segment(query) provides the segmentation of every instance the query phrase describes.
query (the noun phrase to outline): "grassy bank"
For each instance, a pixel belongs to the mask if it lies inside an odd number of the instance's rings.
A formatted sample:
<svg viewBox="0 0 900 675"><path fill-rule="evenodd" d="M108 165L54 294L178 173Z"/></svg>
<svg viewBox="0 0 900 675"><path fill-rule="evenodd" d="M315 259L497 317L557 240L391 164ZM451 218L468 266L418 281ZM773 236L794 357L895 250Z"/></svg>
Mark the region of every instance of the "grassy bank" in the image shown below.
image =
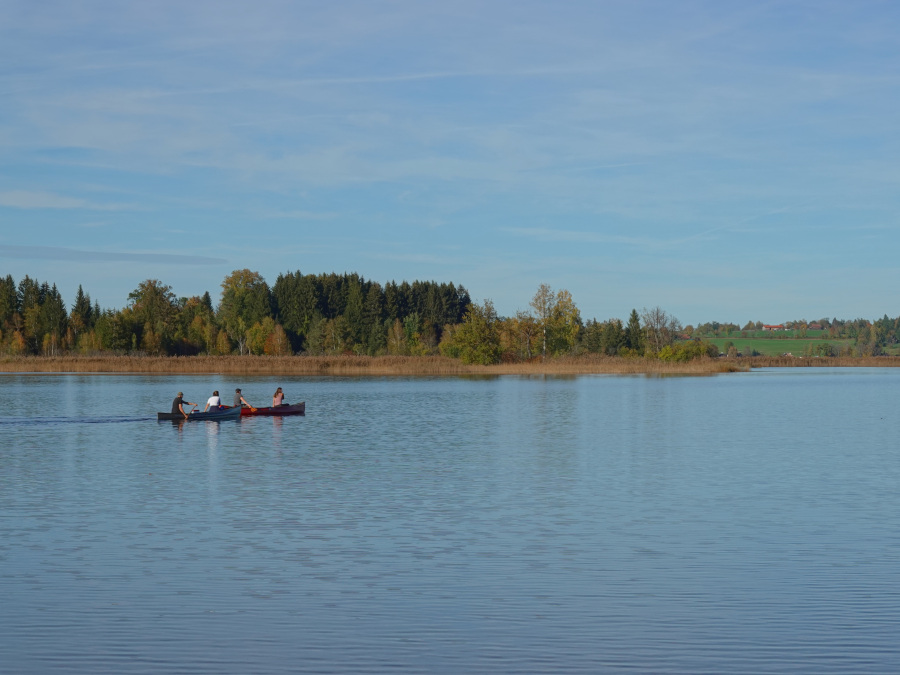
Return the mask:
<svg viewBox="0 0 900 675"><path fill-rule="evenodd" d="M830 340L798 338L737 338L703 338L708 342L716 345L720 351L725 351L725 345L729 343L733 344L738 352L749 354L755 351L764 356L772 356L779 357L786 352L798 356L803 355L808 348L828 344L837 350L854 345L854 340L838 339Z"/></svg>
<svg viewBox="0 0 900 675"><path fill-rule="evenodd" d="M113 373L219 373L253 375L330 375L334 376L471 375L511 374L532 375L621 374L707 374L748 370L748 365L737 361L706 359L682 363L668 363L653 359L630 359L590 355L524 363L485 366L467 365L457 360L441 357L293 356L289 357L247 356L144 357L138 356L118 356L8 357L0 358L0 372Z"/></svg>

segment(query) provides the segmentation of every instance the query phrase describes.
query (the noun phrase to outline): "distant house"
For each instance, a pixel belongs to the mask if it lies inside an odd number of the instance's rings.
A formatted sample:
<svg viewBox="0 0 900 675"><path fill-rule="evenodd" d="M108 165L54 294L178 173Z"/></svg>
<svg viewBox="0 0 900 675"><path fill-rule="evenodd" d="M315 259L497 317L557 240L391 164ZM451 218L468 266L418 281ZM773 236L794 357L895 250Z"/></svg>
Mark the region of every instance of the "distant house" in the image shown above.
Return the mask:
<svg viewBox="0 0 900 675"><path fill-rule="evenodd" d="M763 330L768 331L778 331L785 330L785 326L783 324L780 324L776 325L763 325Z"/></svg>
<svg viewBox="0 0 900 675"><path fill-rule="evenodd" d="M820 330L822 329L822 325L818 323L813 323L808 325L808 329L811 330Z"/></svg>

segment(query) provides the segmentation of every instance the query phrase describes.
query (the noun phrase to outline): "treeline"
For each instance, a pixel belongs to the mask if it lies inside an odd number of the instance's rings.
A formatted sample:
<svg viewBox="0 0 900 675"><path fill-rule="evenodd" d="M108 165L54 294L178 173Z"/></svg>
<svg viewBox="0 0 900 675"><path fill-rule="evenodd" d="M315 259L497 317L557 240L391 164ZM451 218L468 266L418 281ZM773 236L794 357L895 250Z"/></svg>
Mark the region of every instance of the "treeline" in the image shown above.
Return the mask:
<svg viewBox="0 0 900 675"><path fill-rule="evenodd" d="M440 344L441 353L471 363L513 362L586 353L630 357L650 357L668 361L685 361L706 356L718 356L718 348L700 340L678 341L683 328L677 319L658 307L639 313L633 309L626 324L617 318L600 321L592 319L584 323L569 291L564 289L554 293L547 284L540 286L529 304L530 311L519 312L513 317L502 318L497 316L489 299L481 305L471 305L461 325L448 328L445 341Z"/></svg>
<svg viewBox="0 0 900 675"><path fill-rule="evenodd" d="M279 275L271 288L259 273L243 269L224 277L216 304L208 291L199 296L176 298L171 287L156 279L143 280L129 295L126 308L103 309L79 286L74 302L69 308L55 285L26 276L17 283L10 274L0 280L0 353L8 355L44 355L122 353L156 355L298 354L423 355L441 354L471 363L517 362L585 353L681 360L718 355L718 350L704 338L755 337L764 327L760 321L742 325L715 322L685 327L661 308L632 310L627 322L617 318L583 321L571 293L541 285L525 309L510 317L499 317L489 299L477 305L463 286L432 281L378 283L354 274L303 274L299 271ZM880 355L900 344L900 319L885 316L877 321L825 319L784 322L786 336L852 340L854 356ZM848 355L846 346L815 350L816 355Z"/></svg>
<svg viewBox="0 0 900 675"><path fill-rule="evenodd" d="M176 298L171 287L154 278L142 282L129 295L125 309L101 309L80 286L70 311L55 286L26 277L17 284L10 274L0 281L0 350L6 354L141 353L153 355L248 354L290 355L295 353L428 354L437 349L444 326L460 323L471 300L465 287L427 281L378 284L354 274L303 275L298 271L280 275L271 289L259 273L244 269L235 271L223 280L219 303L214 307L209 291L200 296Z"/></svg>
<svg viewBox="0 0 900 675"><path fill-rule="evenodd" d="M874 324L870 321L865 319L846 320L823 318L815 321L809 321L802 319L782 322L784 332L792 337L820 337L828 339L855 339ZM765 330L765 324L759 321L750 321L742 326L732 323L711 322L700 324L695 328L688 326L685 330L696 335L712 337L752 337L754 333L766 332L771 336L770 332ZM884 321L893 322L885 316Z"/></svg>
<svg viewBox="0 0 900 675"><path fill-rule="evenodd" d="M686 335L702 338L743 338L764 337L776 339L805 338L818 338L824 341L831 340L852 341L852 345L810 345L806 351L807 355L828 356L879 356L891 351L894 346L900 344L900 317L891 318L886 315L875 321L860 318L849 320L823 318L815 321L800 319L782 322L783 330L775 331L766 330L763 323L750 321L742 326L731 323L708 322L695 327L687 326L684 331Z"/></svg>
<svg viewBox="0 0 900 675"><path fill-rule="evenodd" d="M659 307L639 313L633 309L627 323L617 319L583 321L571 293L541 285L529 303L529 309L510 317L499 317L489 299L477 305L463 286L432 281L390 282L382 285L355 274L280 274L272 288L257 271L235 270L223 280L216 305L209 294L177 298L169 286L154 278L142 282L129 294L126 308L103 309L79 286L74 303L68 309L56 286L27 277L16 283L10 274L0 281L0 352L10 355L44 355L122 353L156 355L296 354L423 355L441 354L471 363L515 362L586 353L620 356L651 356L666 360L684 360L718 353L714 347L700 340L677 341L683 330L679 322Z"/></svg>

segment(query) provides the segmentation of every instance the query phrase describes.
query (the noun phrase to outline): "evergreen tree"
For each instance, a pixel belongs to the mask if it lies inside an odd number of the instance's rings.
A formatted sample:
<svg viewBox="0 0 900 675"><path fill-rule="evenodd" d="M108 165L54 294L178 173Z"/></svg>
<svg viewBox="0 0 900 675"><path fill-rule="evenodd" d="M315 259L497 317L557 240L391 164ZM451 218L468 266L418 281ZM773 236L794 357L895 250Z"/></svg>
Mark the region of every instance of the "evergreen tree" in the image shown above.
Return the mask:
<svg viewBox="0 0 900 675"><path fill-rule="evenodd" d="M644 348L644 338L639 316L635 308L633 309L630 316L625 332L625 347L633 351L638 354L643 354Z"/></svg>
<svg viewBox="0 0 900 675"><path fill-rule="evenodd" d="M15 281L11 275L7 275L4 280L0 280L0 328L11 325L14 315L19 312L18 300Z"/></svg>
<svg viewBox="0 0 900 675"><path fill-rule="evenodd" d="M22 313L29 309L40 306L43 300L41 293L42 286L35 280L26 275L19 283L17 291L17 305Z"/></svg>
<svg viewBox="0 0 900 675"><path fill-rule="evenodd" d="M400 300L398 287L395 281L390 281L385 285L384 292L384 304L385 318L392 323L401 316Z"/></svg>
<svg viewBox="0 0 900 675"><path fill-rule="evenodd" d="M331 319L335 318L343 313L346 300L345 295L344 280L335 273L320 275L320 309L324 317Z"/></svg>
<svg viewBox="0 0 900 675"><path fill-rule="evenodd" d="M612 356L618 354L619 350L626 346L626 333L620 320L616 318L608 320L603 326L601 338L601 351L606 354Z"/></svg>
<svg viewBox="0 0 900 675"><path fill-rule="evenodd" d="M313 323L321 316L319 283L314 275L302 275L299 270L294 273L290 273L279 276L273 289L273 295L277 319L288 333L299 343L309 332Z"/></svg>
<svg viewBox="0 0 900 675"><path fill-rule="evenodd" d="M94 315L91 303L90 296L84 293L81 285L79 285L75 300L70 316L70 324L76 337L86 330L93 326L94 320Z"/></svg>
<svg viewBox="0 0 900 675"><path fill-rule="evenodd" d="M355 275L351 275L347 280L346 303L343 315L346 320L349 339L354 345L361 345L366 335L366 328L364 318L364 281Z"/></svg>
<svg viewBox="0 0 900 675"><path fill-rule="evenodd" d="M424 299L424 305L422 315L425 321L433 326L443 322L444 317L443 296L441 292L441 286L434 282L428 284Z"/></svg>
<svg viewBox="0 0 900 675"><path fill-rule="evenodd" d="M444 322L456 324L461 322L465 314L467 307L472 303L469 292L463 286L459 286L454 289L452 283L449 288L455 297L455 302L448 303L448 314Z"/></svg>
<svg viewBox="0 0 900 675"><path fill-rule="evenodd" d="M65 336L68 325L68 318L65 304L55 284L46 293L41 310L41 323L44 335L50 336L54 354L61 340Z"/></svg>
<svg viewBox="0 0 900 675"><path fill-rule="evenodd" d="M386 347L385 334L383 329L384 313L384 299L382 289L378 283L371 283L363 307L363 323L366 334L364 340L367 353L373 355L380 353Z"/></svg>
<svg viewBox="0 0 900 675"><path fill-rule="evenodd" d="M397 288L398 314L398 318L403 319L415 310L411 304L411 287L409 283L405 281L402 281Z"/></svg>
<svg viewBox="0 0 900 675"><path fill-rule="evenodd" d="M20 282L17 289L17 303L20 308L22 318L21 325L21 333L25 346L25 350L29 353L37 353L42 345L42 341L44 332L41 320L41 307L44 298L42 292L49 289L46 283L42 284L26 275Z"/></svg>
<svg viewBox="0 0 900 675"><path fill-rule="evenodd" d="M582 345L585 350L592 353L602 353L602 337L604 325L593 319L587 321L584 327L582 335Z"/></svg>

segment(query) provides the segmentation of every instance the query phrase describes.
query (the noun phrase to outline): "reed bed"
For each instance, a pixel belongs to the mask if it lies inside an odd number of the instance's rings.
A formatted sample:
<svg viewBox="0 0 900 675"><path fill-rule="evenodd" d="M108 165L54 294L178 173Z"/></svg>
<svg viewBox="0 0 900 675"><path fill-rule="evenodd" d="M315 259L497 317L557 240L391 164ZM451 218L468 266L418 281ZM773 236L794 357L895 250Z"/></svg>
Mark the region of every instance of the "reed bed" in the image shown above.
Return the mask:
<svg viewBox="0 0 900 675"><path fill-rule="evenodd" d="M699 375L749 370L745 363L720 359L704 359L681 363L664 362L653 359L607 357L591 355L485 366L464 364L457 360L438 356L417 357L387 356L374 357L349 355L335 356L194 356L187 357L105 356L36 356L0 358L0 372L15 373L35 372L48 373L156 373L273 375L340 376L407 376L502 375L507 374L528 375L630 374L669 375Z"/></svg>
<svg viewBox="0 0 900 675"><path fill-rule="evenodd" d="M890 356L846 357L806 357L784 356L756 356L754 357L741 357L728 360L734 363L744 365L750 368L773 367L783 368L810 367L900 367L900 357Z"/></svg>

